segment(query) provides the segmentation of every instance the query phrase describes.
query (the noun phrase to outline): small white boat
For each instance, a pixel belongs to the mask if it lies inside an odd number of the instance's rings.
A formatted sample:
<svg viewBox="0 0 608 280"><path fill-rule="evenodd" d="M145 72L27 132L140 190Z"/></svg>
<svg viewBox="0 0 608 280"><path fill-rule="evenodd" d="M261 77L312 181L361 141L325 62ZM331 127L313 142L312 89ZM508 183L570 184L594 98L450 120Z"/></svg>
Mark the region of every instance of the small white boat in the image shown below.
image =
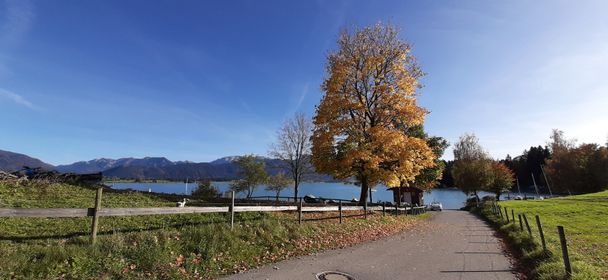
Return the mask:
<svg viewBox="0 0 608 280"><path fill-rule="evenodd" d="M436 201L434 201L429 205L429 209L432 211L442 211L443 208L441 203Z"/></svg>

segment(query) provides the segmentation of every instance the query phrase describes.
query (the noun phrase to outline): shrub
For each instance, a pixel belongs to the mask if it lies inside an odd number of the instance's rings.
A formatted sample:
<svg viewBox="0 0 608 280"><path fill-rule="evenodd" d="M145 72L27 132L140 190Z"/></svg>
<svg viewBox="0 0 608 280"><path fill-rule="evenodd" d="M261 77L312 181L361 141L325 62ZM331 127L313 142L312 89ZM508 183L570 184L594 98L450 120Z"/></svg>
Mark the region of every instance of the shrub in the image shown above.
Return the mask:
<svg viewBox="0 0 608 280"><path fill-rule="evenodd" d="M212 186L210 181L208 180L203 180L205 181L200 181L197 188L193 190L192 194L191 195L196 198L203 199L208 199L215 198L219 196L219 192L216 188Z"/></svg>

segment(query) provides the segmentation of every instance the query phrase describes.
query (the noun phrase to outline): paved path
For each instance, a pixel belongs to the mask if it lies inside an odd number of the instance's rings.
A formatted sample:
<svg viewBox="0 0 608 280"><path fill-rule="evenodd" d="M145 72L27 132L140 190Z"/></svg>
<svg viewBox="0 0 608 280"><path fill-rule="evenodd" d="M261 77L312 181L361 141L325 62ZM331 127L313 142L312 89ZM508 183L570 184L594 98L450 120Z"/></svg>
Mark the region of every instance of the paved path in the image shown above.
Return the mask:
<svg viewBox="0 0 608 280"><path fill-rule="evenodd" d="M501 249L499 241L494 236L494 231L482 221L467 212L461 211L444 211L436 213L418 229L404 232L394 236L344 249L334 250L281 262L242 274L232 275L226 279L316 279L315 274L324 271L339 271L351 274L356 280L379 279L477 279L481 280L494 279L516 279L509 261Z"/></svg>

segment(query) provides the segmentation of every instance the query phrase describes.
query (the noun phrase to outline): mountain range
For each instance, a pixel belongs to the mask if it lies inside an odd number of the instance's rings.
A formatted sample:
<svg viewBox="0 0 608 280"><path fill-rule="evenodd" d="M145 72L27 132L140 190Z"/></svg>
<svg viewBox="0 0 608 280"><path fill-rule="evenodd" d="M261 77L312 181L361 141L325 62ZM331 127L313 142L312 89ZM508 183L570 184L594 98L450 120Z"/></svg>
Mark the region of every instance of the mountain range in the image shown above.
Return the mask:
<svg viewBox="0 0 608 280"><path fill-rule="evenodd" d="M171 161L163 157L125 158L114 159L102 158L76 162L71 164L54 166L37 159L21 154L0 150L0 170L11 172L22 169L24 165L32 168L37 167L47 170L53 170L64 173L76 173L81 174L102 172L105 177L128 179L154 179L175 180L196 179L229 180L238 178L238 167L235 162L240 156L233 156L225 157L209 162ZM281 160L258 156L258 160L265 162L267 172L272 175L280 172ZM312 174L309 179L317 181L331 181L332 177L320 174Z"/></svg>
<svg viewBox="0 0 608 280"><path fill-rule="evenodd" d="M35 167L40 167L44 169L49 170L53 169L52 165L45 163L38 159L30 157L26 155L7 151L0 150L0 170L7 171L14 171L19 170L26 166L34 168Z"/></svg>

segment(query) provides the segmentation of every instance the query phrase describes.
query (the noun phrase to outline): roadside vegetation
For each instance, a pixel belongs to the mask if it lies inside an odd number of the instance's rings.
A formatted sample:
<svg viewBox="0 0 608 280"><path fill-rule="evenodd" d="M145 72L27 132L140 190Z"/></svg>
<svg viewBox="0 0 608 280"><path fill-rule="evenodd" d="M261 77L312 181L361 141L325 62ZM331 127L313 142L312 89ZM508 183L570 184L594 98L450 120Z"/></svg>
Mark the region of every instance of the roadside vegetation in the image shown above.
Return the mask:
<svg viewBox="0 0 608 280"><path fill-rule="evenodd" d="M240 272L254 267L294 256L307 254L325 249L343 247L393 234L412 226L426 216L390 216L372 215L366 220L361 217L347 217L342 225L335 219L324 219L337 213L307 214L305 218L318 221L307 221L299 226L296 213L251 213L237 213L234 231L230 229L229 218L226 214L196 214L114 217L101 217L99 234L96 246L89 245L90 218L0 218L0 279L172 279L176 278L195 279L217 278L222 275ZM53 207L76 208L92 207L96 191L90 188L61 184L35 184L31 183L18 185L0 182L0 207L49 208ZM143 207L176 206L173 201L146 193L130 192L106 192L101 207ZM353 215L362 213L347 213Z"/></svg>
<svg viewBox="0 0 608 280"><path fill-rule="evenodd" d="M523 267L530 269L529 274L535 279L566 279L559 239L556 227L559 225L564 226L568 243L569 253L573 268L572 279L608 279L608 235L606 231L608 227L608 222L605 218L608 207L608 191L597 193L544 200L499 202L500 206L507 207L509 214L512 208L517 218L517 213L525 213L529 220L532 231L532 238L525 229L521 232L519 223L508 223L492 213L490 203L484 203L483 207L475 210L492 223L506 238L518 254ZM548 251L543 251L537 227L534 219L534 215L539 215L543 225Z"/></svg>

